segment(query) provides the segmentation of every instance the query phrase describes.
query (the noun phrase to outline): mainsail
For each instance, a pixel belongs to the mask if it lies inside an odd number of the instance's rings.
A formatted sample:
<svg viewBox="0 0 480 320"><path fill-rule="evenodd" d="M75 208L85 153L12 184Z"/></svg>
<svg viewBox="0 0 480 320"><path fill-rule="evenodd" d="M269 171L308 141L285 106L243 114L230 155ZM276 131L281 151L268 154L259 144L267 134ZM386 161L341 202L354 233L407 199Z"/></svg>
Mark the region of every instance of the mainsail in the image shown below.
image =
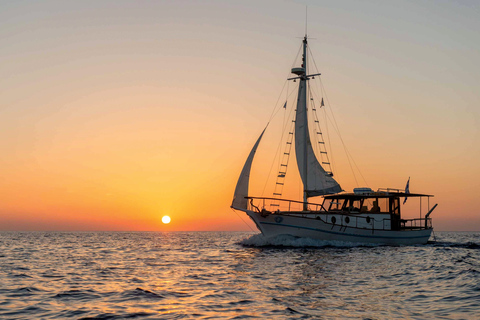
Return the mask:
<svg viewBox="0 0 480 320"><path fill-rule="evenodd" d="M304 70L294 72L299 75L300 81L298 95L295 124L295 147L297 163L300 175L304 186L305 198L310 197L341 192L343 188L334 180L332 176L323 169L315 155L310 138L307 113L307 82L309 76L305 75ZM306 50L307 40L305 36L304 42L303 69L306 65Z"/></svg>
<svg viewBox="0 0 480 320"><path fill-rule="evenodd" d="M235 209L247 209L248 202L246 198L248 195L249 179L250 175L251 167L256 151L266 129L265 128L257 140L250 153L246 161L242 170L235 189L233 201L231 207Z"/></svg>

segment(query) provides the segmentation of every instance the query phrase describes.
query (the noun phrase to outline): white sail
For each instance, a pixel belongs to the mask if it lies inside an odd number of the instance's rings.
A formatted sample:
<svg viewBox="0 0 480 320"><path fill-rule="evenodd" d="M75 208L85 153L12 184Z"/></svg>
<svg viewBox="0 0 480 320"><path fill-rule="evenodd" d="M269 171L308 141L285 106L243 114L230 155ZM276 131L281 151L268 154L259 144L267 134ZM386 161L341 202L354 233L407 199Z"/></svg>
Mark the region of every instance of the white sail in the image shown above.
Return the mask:
<svg viewBox="0 0 480 320"><path fill-rule="evenodd" d="M343 190L340 186L333 178L333 177L324 170L318 161L313 150L309 134L308 123L306 99L306 89L307 81L305 76L305 79L301 79L299 87L295 125L295 147L297 163L301 178L304 185L304 189L306 197L310 197L341 192Z"/></svg>
<svg viewBox="0 0 480 320"><path fill-rule="evenodd" d="M252 163L258 146L266 129L265 128L257 140L250 153L246 161L242 170L235 189L234 196L231 207L235 209L247 209L248 201L246 198L248 195L249 180L251 168Z"/></svg>

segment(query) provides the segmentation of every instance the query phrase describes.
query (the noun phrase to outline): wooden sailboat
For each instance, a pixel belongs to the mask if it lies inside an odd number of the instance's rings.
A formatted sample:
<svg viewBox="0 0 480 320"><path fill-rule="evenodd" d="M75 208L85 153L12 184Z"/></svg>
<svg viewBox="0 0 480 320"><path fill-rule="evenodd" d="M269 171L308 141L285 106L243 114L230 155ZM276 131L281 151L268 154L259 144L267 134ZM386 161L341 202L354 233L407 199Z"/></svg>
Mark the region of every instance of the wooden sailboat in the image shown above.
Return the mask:
<svg viewBox="0 0 480 320"><path fill-rule="evenodd" d="M237 183L231 208L245 212L254 221L258 229L267 237L286 235L332 241L397 245L423 244L428 242L433 229L430 215L437 205L430 207L425 215L415 219L403 219L401 211L401 199L414 198L426 198L428 203L431 195L411 193L407 190L392 189L379 189L375 191L369 188L357 188L349 193L344 192L329 168L330 163L326 161L319 162L312 145L308 120L307 97L309 81L319 74L308 74L307 63L308 40L306 35L303 40L303 53L301 67L291 69L294 76L287 80L299 81L294 124L293 136L290 145L294 142L297 166L303 185L303 200L289 200L281 198L281 193L274 193L272 197L257 197L249 195L249 186L250 172L255 155L266 129L261 134L248 156ZM286 173L286 163L285 170L279 170L278 178L283 179ZM323 197L322 201L308 202L311 197ZM276 184L283 185L282 180Z"/></svg>

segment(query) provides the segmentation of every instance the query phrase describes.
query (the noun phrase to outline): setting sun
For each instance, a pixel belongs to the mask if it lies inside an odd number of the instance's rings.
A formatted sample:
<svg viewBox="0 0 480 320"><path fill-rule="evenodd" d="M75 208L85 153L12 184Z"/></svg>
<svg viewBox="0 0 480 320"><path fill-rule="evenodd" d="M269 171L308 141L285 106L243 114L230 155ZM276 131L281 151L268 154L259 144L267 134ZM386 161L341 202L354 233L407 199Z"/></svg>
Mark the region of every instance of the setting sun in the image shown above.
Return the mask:
<svg viewBox="0 0 480 320"><path fill-rule="evenodd" d="M162 222L165 224L167 224L171 222L171 218L168 216L163 216L162 218Z"/></svg>

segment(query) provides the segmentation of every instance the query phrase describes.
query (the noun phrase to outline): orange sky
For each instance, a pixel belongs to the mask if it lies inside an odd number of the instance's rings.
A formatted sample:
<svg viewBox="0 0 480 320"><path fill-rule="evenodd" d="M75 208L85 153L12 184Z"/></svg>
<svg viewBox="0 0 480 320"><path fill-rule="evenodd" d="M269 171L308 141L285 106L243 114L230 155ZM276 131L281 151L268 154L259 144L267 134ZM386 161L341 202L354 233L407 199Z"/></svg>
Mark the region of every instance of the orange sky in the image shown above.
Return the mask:
<svg viewBox="0 0 480 320"><path fill-rule="evenodd" d="M247 1L171 2L87 1L68 3L61 1L27 2L0 4L0 71L0 125L1 131L0 230L251 230L229 207L236 181L250 149L268 120L300 44L304 31L304 7L308 3L310 43L342 135L370 188L389 187L404 188L407 178L411 176L411 191L434 194L439 206L432 216L437 230L480 230L480 213L476 200L480 184L479 103L480 5L475 2L441 2L421 4L394 1L374 2L341 1L334 4L318 4L312 1ZM336 158L336 176L344 189L350 191L356 186L341 146L333 147ZM252 181L251 191L260 193L265 181ZM255 161L254 173L270 169ZM172 221L168 226L161 223L162 215L171 215Z"/></svg>

